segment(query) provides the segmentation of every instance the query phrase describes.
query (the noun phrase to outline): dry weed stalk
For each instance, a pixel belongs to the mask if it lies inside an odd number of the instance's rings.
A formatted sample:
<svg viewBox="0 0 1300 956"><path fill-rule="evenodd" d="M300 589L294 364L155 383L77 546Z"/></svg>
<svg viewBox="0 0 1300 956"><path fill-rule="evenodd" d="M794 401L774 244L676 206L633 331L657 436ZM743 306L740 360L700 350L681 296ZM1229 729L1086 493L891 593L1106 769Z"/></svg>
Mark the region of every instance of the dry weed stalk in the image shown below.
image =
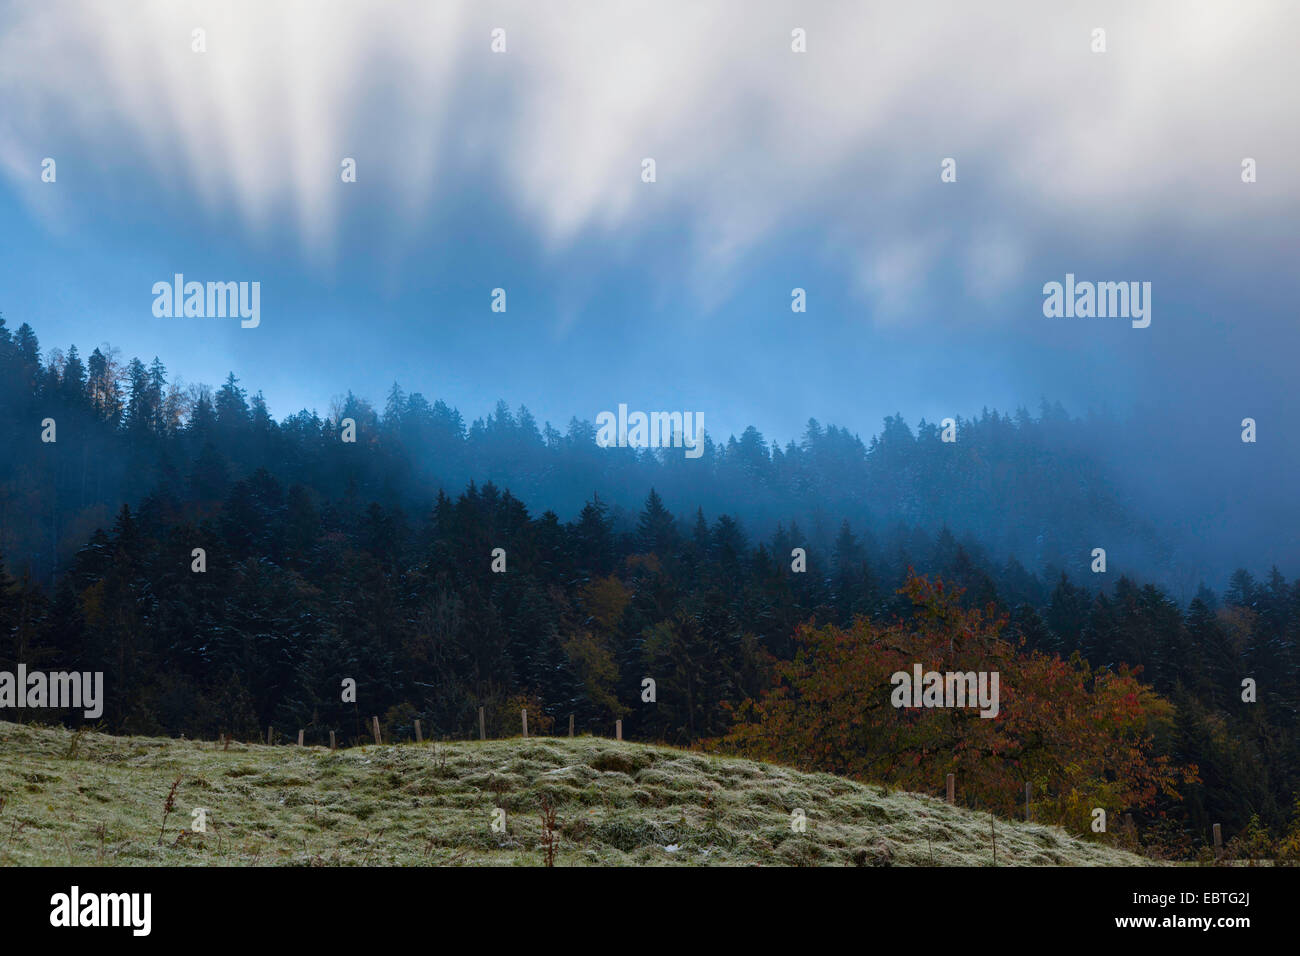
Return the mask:
<svg viewBox="0 0 1300 956"><path fill-rule="evenodd" d="M546 867L553 867L558 840L556 832L556 808L552 803L549 797L544 795L541 799L541 809L540 813L542 828L542 840L545 853L544 859Z"/></svg>
<svg viewBox="0 0 1300 956"><path fill-rule="evenodd" d="M167 819L174 809L176 792L182 779L179 774L171 786L165 801L164 806L162 825L157 845L162 846Z"/></svg>

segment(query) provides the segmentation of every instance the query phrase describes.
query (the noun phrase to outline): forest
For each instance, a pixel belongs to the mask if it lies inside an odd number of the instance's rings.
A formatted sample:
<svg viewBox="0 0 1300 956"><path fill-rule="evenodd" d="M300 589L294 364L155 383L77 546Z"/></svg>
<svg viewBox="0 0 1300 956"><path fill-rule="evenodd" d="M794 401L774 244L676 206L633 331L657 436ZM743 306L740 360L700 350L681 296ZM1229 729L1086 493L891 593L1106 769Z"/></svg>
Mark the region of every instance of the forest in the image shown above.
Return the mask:
<svg viewBox="0 0 1300 956"><path fill-rule="evenodd" d="M418 717L430 736L474 737L481 705L493 737L517 733L521 707L538 733L558 731L572 713L580 731L607 734L618 719L630 739L729 750L937 794L946 772L959 768L976 805L1010 813L1026 782L1034 787L1036 817L1085 830L1088 807L1132 816L1146 852L1188 858L1203 850L1210 821L1281 854L1296 852L1300 586L1275 569L1237 569L1218 591L1204 583L1186 600L1162 586L1175 544L1143 519L1080 449L1087 424L1054 407L960 420L956 444L941 443L937 426L891 417L868 443L842 428L810 421L800 442L770 445L754 427L721 443L707 435L699 461L669 450L598 448L592 424L575 418L564 433L502 403L487 417L467 424L456 409L394 386L381 411L350 393L326 416L304 410L280 420L232 374L217 390L173 384L161 360L123 362L112 348L44 352L28 324L11 331L0 323L0 665L105 672L104 729L113 733L256 739L271 727L358 742L372 713L400 741ZM1000 716L890 709L889 671L916 661L1000 671L1004 696ZM1103 575L1089 572L1089 550L1100 541L1126 556ZM357 422L355 444L340 440L343 418ZM357 702L342 702L340 683L356 680ZM44 420L57 423L57 441L41 441Z"/></svg>

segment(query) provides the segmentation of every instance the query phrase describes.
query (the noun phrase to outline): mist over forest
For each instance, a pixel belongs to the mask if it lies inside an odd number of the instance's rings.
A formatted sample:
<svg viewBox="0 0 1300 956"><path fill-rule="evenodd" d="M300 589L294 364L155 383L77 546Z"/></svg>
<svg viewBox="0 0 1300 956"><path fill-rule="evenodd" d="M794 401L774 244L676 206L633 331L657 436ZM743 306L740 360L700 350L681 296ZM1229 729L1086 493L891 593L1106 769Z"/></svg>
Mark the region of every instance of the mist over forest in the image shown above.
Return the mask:
<svg viewBox="0 0 1300 956"><path fill-rule="evenodd" d="M879 561L902 547L919 554L940 536L951 537L992 567L1010 564L1045 587L1063 572L1089 589L1094 547L1106 549L1108 572L1165 585L1184 605L1202 584L1222 588L1238 554L1278 555L1280 569L1289 570L1295 526L1275 521L1266 537L1260 526L1267 501L1214 488L1200 464L1161 465L1182 475L1171 488L1140 451L1151 429L1107 415L1072 416L1058 403L955 418L951 443L941 440L941 424L892 415L867 439L829 420L810 419L799 439L780 444L752 425L723 439L706 431L699 459L678 448L600 447L593 421L574 416L561 429L501 400L492 412L470 421L445 401L394 385L381 402L347 392L326 415L304 409L276 421L259 391L231 374L220 387L174 385L162 359L124 361L116 349L93 347L85 361L75 345L42 351L34 329L3 330L3 400L6 408L0 536L11 565L50 585L91 531L106 525L119 508L160 490L216 507L231 485L261 469L328 499L354 495L421 513L440 490L453 495L474 481L509 490L536 514L547 510L568 521L596 496L610 508L615 529L628 530L651 488L684 523L702 509L708 516L728 515L753 539L767 539L780 527L798 527L812 550L828 552L844 520L861 537L866 554ZM62 442L40 442L40 421L53 416ZM340 442L340 421L356 421L357 443Z"/></svg>

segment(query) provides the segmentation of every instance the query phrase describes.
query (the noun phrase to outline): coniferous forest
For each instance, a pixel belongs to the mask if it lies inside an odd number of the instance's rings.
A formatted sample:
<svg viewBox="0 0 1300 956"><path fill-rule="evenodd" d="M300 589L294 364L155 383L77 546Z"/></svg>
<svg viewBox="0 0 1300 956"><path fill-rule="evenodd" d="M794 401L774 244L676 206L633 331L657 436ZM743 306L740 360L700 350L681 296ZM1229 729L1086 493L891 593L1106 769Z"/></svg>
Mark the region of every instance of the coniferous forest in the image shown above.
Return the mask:
<svg viewBox="0 0 1300 956"><path fill-rule="evenodd" d="M940 442L937 426L891 417L871 440L810 420L801 441L770 445L753 426L737 438L708 438L699 462L666 451L598 448L591 423L574 418L563 432L501 402L489 417L467 423L455 408L394 385L381 409L350 393L326 416L305 410L276 421L261 396L232 374L220 388L180 387L160 359L124 361L112 347L43 351L31 326L0 323L0 665L103 671L107 695L99 725L111 733L258 739L268 726L360 743L373 713L395 741L407 737L416 718L433 738L475 737L482 706L493 737L512 734L525 707L538 733L559 732L572 714L579 730L604 734L620 719L625 738L747 754L934 793L955 768L977 806L1012 812L1025 782L1036 788L1036 816L1082 831L1099 792L1133 819L1144 853L1186 859L1202 853L1211 820L1264 856L1300 857L1295 795L1300 778L1300 585L1272 568L1243 568L1186 596L1170 589L1173 548L1080 449L1089 426L1054 405L960 421L956 445ZM939 658L1003 674L1001 718L888 708L889 672ZM1104 574L1089 573L1089 549L1102 537L1127 558ZM342 703L338 688L354 679L360 703ZM355 422L355 442L341 440L344 420ZM0 719L32 719L11 708Z"/></svg>

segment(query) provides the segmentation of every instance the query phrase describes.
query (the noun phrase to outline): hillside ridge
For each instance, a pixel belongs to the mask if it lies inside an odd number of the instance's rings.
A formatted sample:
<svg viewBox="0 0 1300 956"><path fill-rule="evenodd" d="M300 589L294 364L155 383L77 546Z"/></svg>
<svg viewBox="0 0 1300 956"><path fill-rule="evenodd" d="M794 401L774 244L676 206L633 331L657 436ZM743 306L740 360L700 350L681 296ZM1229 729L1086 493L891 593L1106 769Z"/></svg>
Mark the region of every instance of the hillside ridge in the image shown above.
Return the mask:
<svg viewBox="0 0 1300 956"><path fill-rule="evenodd" d="M1014 865L1150 865L1150 861L1123 851L1073 838L1059 828L995 818L926 796L756 761L602 738L519 738L485 741L362 746L334 751L319 747L273 746L108 735L0 721L0 865L543 865L545 857L542 807L548 800L555 813L556 865L993 865ZM800 834L790 826L796 810L803 810L807 829ZM168 791L179 777L172 813L164 814ZM205 809L205 832L195 832L195 809Z"/></svg>

